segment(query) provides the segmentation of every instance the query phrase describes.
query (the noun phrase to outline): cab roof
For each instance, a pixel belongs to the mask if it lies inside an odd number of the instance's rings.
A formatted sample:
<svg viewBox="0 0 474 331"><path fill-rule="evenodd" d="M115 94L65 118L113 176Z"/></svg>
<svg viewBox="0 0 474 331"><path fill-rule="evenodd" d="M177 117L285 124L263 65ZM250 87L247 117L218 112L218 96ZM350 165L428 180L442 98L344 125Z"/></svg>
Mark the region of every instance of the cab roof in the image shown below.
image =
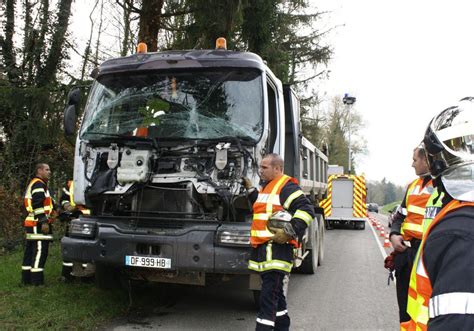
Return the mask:
<svg viewBox="0 0 474 331"><path fill-rule="evenodd" d="M188 50L186 51L168 51L149 53L139 53L125 57L111 59L102 63L95 74L95 79L99 76L114 73L121 73L130 71L169 70L177 69L229 67L240 68L254 68L263 71L267 71L268 69L260 56L250 52L243 52L223 50Z"/></svg>

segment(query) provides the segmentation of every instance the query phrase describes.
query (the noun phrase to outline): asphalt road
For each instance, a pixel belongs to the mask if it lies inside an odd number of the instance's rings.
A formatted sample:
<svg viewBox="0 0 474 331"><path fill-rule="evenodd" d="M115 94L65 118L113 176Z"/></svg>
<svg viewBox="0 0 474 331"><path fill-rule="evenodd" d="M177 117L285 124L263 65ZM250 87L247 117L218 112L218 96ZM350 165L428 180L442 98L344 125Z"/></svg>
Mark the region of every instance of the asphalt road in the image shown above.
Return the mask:
<svg viewBox="0 0 474 331"><path fill-rule="evenodd" d="M291 274L288 299L292 330L397 330L399 325L394 282L387 286L387 272L383 267L383 252L389 253L389 249L381 247L385 239L367 223L365 230L354 230L346 228L337 228L326 232L325 259L314 275ZM255 311L251 292L245 289L245 284L238 279L228 282L215 284L204 288L199 287L168 285L160 287L147 287L135 289L132 293L132 305L128 317L114 322L107 330L236 330L253 330L255 326ZM372 217L377 217L386 229L386 217L371 212Z"/></svg>

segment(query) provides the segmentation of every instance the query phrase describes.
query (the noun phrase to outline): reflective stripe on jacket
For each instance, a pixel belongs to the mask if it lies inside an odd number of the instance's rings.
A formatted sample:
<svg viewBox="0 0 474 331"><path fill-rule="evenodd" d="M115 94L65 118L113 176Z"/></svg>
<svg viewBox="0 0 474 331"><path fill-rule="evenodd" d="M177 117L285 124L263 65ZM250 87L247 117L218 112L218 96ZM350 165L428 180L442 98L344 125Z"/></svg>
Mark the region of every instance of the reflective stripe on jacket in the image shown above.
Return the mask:
<svg viewBox="0 0 474 331"><path fill-rule="evenodd" d="M24 227L32 227L37 225L38 216L43 214L47 217L50 215L53 209L53 203L49 191L45 182L39 178L35 177L30 182L25 193L24 200L24 205L28 213L24 221ZM41 207L33 208L33 195L38 193L42 193L44 195L43 204ZM41 187L37 187L33 188L37 183L42 183Z"/></svg>
<svg viewBox="0 0 474 331"><path fill-rule="evenodd" d="M431 224L436 216L440 211L442 209L443 205L442 201L443 201L445 195L444 191L439 193L437 188L434 188L433 194L431 196L427 203L425 210L425 215L423 221L423 233L425 237L425 235L427 231L427 229Z"/></svg>
<svg viewBox="0 0 474 331"><path fill-rule="evenodd" d="M423 186L424 178L418 178L411 183L408 188L405 201L406 207L406 217L401 226L401 233L403 236L404 240L410 240L414 238L421 240L423 233L423 220L425 212L425 207L433 191L432 179L430 180Z"/></svg>
<svg viewBox="0 0 474 331"><path fill-rule="evenodd" d="M274 179L265 186L259 193L257 199L253 205L253 219L251 227L251 232L250 241L252 246L256 247L268 241L273 237L273 233L268 230L267 223L271 215L275 212L283 210L280 200L280 192L287 182L291 180L296 183L296 180L286 175L282 175L281 177Z"/></svg>
<svg viewBox="0 0 474 331"><path fill-rule="evenodd" d="M265 246L265 259L261 261L257 261L250 258L248 268L255 271L259 272L263 272L271 270L277 270L285 272L290 273L293 265L292 261L287 261L281 253L282 245L277 246L275 252L273 242L269 241ZM256 249L262 249L262 246ZM278 247L280 250L278 253ZM293 250L293 248L290 249ZM290 254L293 255L293 253Z"/></svg>
<svg viewBox="0 0 474 331"><path fill-rule="evenodd" d="M456 200L452 200L444 207L440 211L426 227L422 242L414 262L414 266L411 273L408 296L407 311L411 318L408 322L401 323L401 330L427 330L427 327L429 319L438 316L436 312L445 311L452 311L454 308L450 306L455 298L460 299L459 293L448 293L432 298L432 284L423 262L423 252L426 240L432 228L448 213L460 208L467 206L474 206L474 202L463 202ZM437 204L440 204L441 199L438 199ZM460 310L452 313L462 313ZM464 308L468 307L470 305L465 305Z"/></svg>

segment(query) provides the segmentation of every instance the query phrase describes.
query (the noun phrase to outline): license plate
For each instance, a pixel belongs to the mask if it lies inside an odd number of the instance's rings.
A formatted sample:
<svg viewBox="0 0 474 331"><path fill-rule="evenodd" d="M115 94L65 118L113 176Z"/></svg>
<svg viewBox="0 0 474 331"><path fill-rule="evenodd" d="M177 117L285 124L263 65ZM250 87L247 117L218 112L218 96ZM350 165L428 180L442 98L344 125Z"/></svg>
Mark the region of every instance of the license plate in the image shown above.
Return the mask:
<svg viewBox="0 0 474 331"><path fill-rule="evenodd" d="M171 268L171 259L165 258L150 257L138 256L126 256L125 259L125 265L129 266L140 267L154 268L169 269Z"/></svg>

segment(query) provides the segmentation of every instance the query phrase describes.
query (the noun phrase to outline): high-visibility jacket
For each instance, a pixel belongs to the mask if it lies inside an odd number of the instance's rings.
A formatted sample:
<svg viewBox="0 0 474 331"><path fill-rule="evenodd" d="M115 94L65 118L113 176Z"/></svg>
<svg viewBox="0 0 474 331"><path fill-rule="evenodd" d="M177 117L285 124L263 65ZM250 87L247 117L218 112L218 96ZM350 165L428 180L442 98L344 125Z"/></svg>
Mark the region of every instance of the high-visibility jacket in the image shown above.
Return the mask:
<svg viewBox="0 0 474 331"><path fill-rule="evenodd" d="M82 205L76 205L74 201L74 183L72 180L67 182L67 188L63 188L63 191L68 198L70 199L66 200L62 200L61 204L63 207L65 203L69 203L71 205L70 206L74 207L78 210L84 215L90 215L90 210L85 207Z"/></svg>
<svg viewBox="0 0 474 331"><path fill-rule="evenodd" d="M53 202L46 184L41 178L35 177L30 182L26 190L24 198L24 205L28 213L24 221L24 227L35 227L37 223L40 216L44 215L48 218L48 222L52 222L49 217L53 210ZM33 207L33 196L36 194L42 194L44 197L42 206Z"/></svg>
<svg viewBox="0 0 474 331"><path fill-rule="evenodd" d="M276 178L271 181L261 190L259 192L257 199L253 205L253 220L251 226L251 231L250 242L253 247L263 244L272 239L273 233L269 231L267 224L270 217L273 213L284 209L280 201L280 192L289 180L297 184L297 180L286 175L282 175L281 177ZM293 239L290 243L297 246L297 242Z"/></svg>
<svg viewBox="0 0 474 331"><path fill-rule="evenodd" d="M401 323L401 329L410 331L415 330L427 330L427 326L430 316L430 310L434 310L439 309L439 306L443 306L443 302L432 302L431 298L432 292L432 284L423 262L424 247L429 234L435 225L448 213L460 208L467 206L474 206L474 202L463 202L456 200L452 200L445 206L440 211L430 223L428 219L427 229L424 234L422 242L414 262L414 266L411 273L408 296L407 311L411 318L410 321Z"/></svg>
<svg viewBox="0 0 474 331"><path fill-rule="evenodd" d="M441 210L443 207L443 201L445 194L442 190L440 193L436 187L434 190L426 205L425 211L425 215L423 221L423 237L425 237L428 228L431 224L436 216Z"/></svg>
<svg viewBox="0 0 474 331"><path fill-rule="evenodd" d="M417 239L421 240L423 233L423 220L425 213L425 207L433 191L432 179L430 180L423 186L424 178L417 178L409 186L407 190L405 202L406 210L401 212L406 215L401 227L401 233L405 241L406 240Z"/></svg>

